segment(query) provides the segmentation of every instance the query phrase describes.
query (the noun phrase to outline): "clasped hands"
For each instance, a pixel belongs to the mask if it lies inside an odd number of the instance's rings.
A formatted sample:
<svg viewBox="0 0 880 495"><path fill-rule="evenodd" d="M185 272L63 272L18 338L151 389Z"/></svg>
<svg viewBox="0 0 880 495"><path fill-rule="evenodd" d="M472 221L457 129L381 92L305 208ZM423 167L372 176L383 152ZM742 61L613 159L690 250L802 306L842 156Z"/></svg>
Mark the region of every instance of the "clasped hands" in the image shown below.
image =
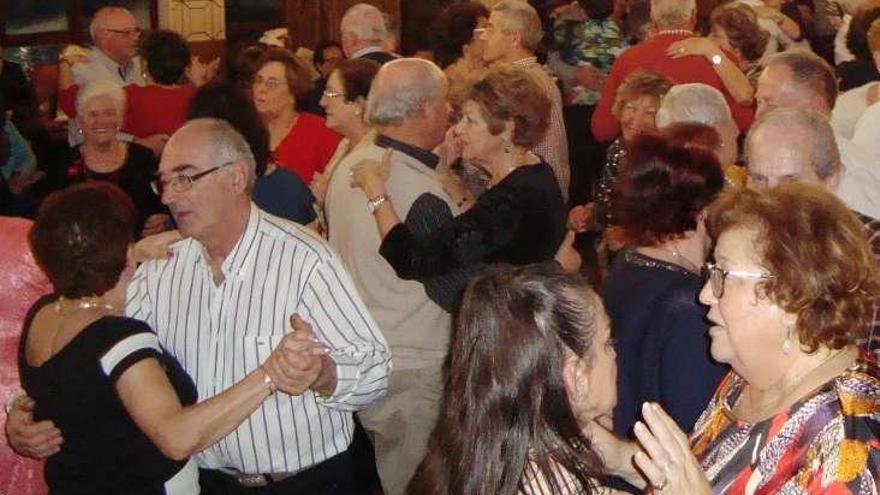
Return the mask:
<svg viewBox="0 0 880 495"><path fill-rule="evenodd" d="M328 347L317 339L310 326L297 315L290 315L290 323L293 331L285 335L261 367L277 390L293 395L299 395L310 389L324 396L332 395L336 383L335 367Z"/></svg>

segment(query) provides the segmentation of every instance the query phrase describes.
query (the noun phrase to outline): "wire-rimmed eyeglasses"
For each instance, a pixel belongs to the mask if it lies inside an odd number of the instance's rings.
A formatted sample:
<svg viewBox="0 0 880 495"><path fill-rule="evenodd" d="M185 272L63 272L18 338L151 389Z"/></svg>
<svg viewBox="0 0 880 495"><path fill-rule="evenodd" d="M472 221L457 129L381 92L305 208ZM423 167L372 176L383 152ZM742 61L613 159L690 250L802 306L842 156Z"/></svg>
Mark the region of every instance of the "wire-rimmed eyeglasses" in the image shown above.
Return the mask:
<svg viewBox="0 0 880 495"><path fill-rule="evenodd" d="M150 185L154 193L161 197L165 189L168 188L177 193L182 193L191 190L194 182L218 170L234 163L236 163L231 161L192 175L179 173L172 176L166 180L158 178L151 181Z"/></svg>
<svg viewBox="0 0 880 495"><path fill-rule="evenodd" d="M725 281L728 276L746 279L764 280L772 278L772 274L761 272L754 272L734 270L724 270L713 262L708 262L703 266L704 279L708 280L714 296L718 299L724 295Z"/></svg>

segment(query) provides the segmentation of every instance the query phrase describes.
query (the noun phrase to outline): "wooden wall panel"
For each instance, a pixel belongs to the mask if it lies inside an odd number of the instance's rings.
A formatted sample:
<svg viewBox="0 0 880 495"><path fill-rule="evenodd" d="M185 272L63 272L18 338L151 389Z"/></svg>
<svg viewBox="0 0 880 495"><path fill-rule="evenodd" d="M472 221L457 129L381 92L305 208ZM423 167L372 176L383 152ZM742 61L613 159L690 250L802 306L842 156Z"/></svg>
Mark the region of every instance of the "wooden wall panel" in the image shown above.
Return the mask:
<svg viewBox="0 0 880 495"><path fill-rule="evenodd" d="M401 14L401 2L405 0L285 0L285 9L287 22L294 45L312 47L324 40L339 40L339 24L343 15L348 8L362 1L376 6L385 12L389 13L399 22Z"/></svg>

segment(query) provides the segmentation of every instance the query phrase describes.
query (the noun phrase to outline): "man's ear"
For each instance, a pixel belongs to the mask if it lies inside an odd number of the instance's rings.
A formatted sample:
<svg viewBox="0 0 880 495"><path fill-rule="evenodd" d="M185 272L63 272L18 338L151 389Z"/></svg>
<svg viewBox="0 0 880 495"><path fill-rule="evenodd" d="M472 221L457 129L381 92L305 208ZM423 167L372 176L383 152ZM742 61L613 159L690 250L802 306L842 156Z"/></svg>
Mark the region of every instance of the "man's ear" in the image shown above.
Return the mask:
<svg viewBox="0 0 880 495"><path fill-rule="evenodd" d="M822 181L831 192L836 192L842 178L844 171L843 167Z"/></svg>
<svg viewBox="0 0 880 495"><path fill-rule="evenodd" d="M249 176L246 164L241 160L240 160L232 166L230 171L233 178L233 188L236 193L244 191L247 189Z"/></svg>

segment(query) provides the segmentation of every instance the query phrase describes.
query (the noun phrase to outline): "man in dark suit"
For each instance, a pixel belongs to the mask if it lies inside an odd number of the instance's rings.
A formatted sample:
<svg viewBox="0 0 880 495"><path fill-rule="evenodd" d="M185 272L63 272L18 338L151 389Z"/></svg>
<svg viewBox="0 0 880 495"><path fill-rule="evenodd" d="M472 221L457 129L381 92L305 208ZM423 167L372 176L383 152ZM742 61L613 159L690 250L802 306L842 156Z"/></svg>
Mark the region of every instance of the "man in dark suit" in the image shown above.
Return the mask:
<svg viewBox="0 0 880 495"><path fill-rule="evenodd" d="M363 58L372 60L378 63L383 64L398 57L384 50L381 46L384 39L388 36L388 32L383 13L376 7L362 2L349 8L343 16L340 25L341 38L343 51L348 58Z"/></svg>

